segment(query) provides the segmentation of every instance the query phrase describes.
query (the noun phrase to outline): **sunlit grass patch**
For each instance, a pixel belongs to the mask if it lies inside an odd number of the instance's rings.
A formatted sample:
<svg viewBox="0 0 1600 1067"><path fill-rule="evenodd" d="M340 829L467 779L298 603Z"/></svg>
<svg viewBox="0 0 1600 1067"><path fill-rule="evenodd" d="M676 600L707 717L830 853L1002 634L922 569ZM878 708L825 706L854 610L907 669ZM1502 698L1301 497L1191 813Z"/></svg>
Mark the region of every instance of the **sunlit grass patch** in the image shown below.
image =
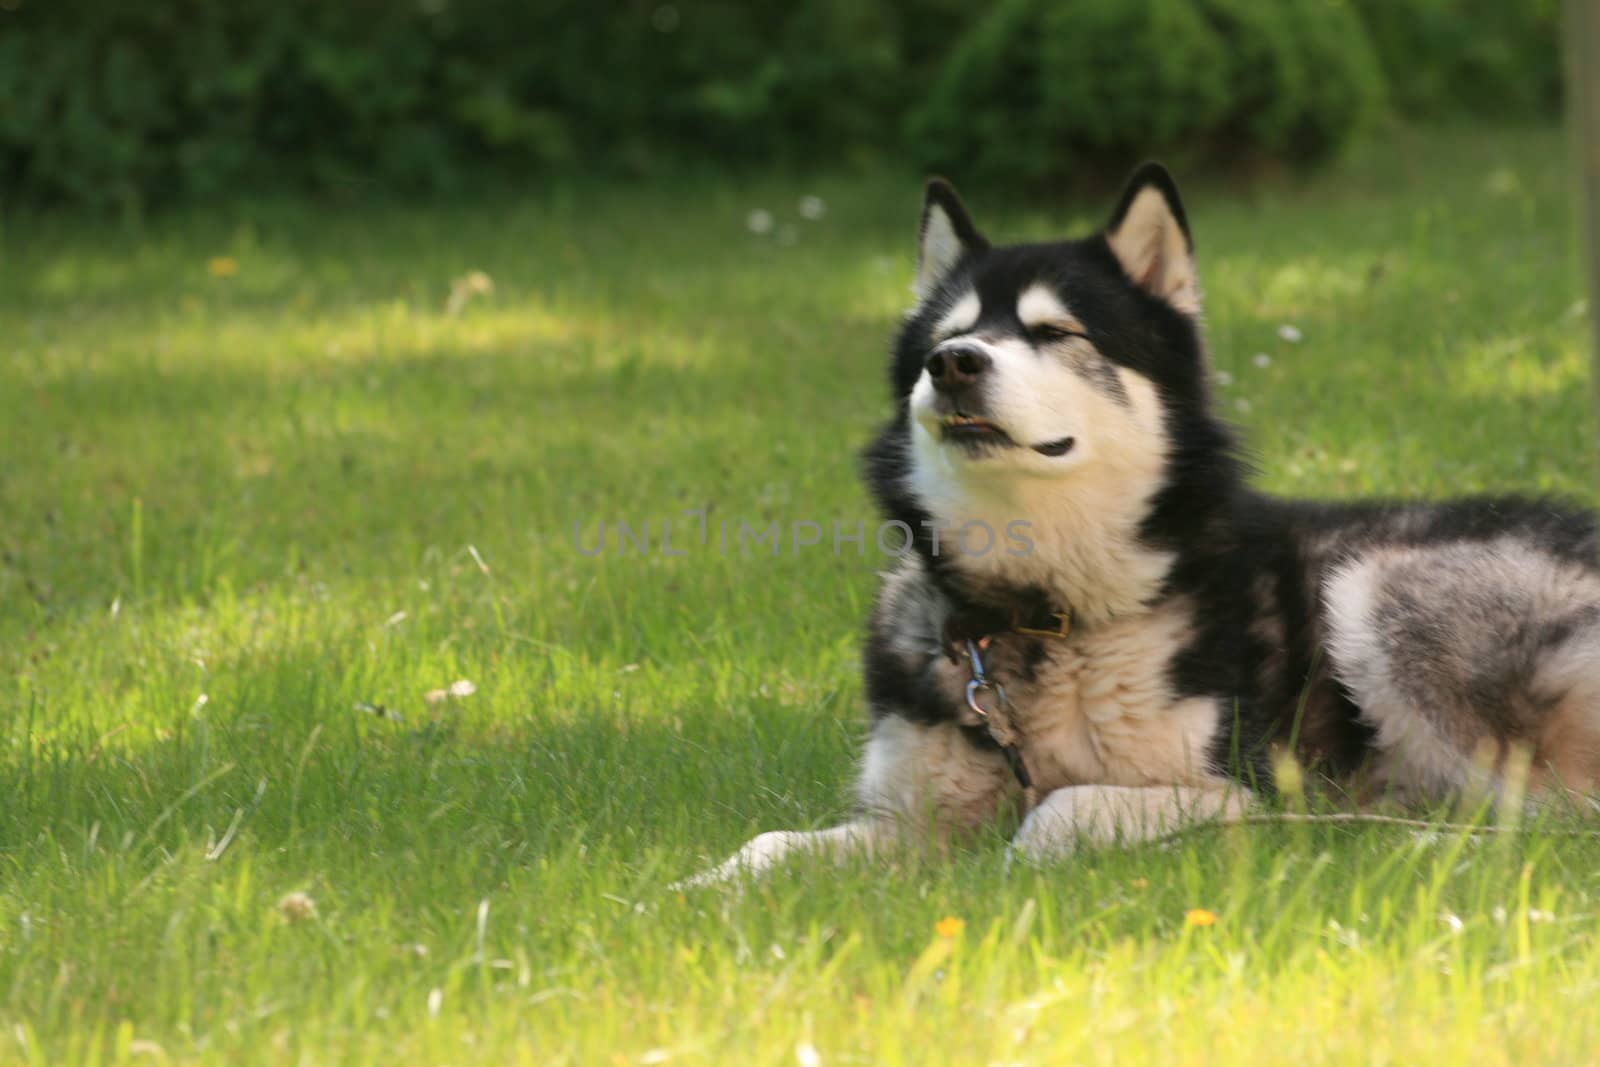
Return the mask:
<svg viewBox="0 0 1600 1067"><path fill-rule="evenodd" d="M1037 869L1007 863L1003 840L835 866L800 862L740 895L663 889L759 830L823 825L845 813L862 731L856 645L881 559L871 545L724 552L719 523L873 521L854 454L886 412L882 351L906 297L918 192L915 175L655 189L593 187L459 206L234 205L122 227L60 219L9 223L0 259L0 946L0 1061L724 1063L1581 1062L1591 1057L1599 973L1600 845L1555 816L1514 835L1321 823L1237 826ZM1247 432L1266 486L1305 495L1543 489L1594 500L1586 340L1560 140L1553 131L1410 135L1306 182L1189 186L1220 403ZM1062 197L1024 205L975 188L971 203L997 239L1049 237L1105 206ZM615 550L618 522L653 530L651 552ZM612 550L581 553L604 522Z"/></svg>

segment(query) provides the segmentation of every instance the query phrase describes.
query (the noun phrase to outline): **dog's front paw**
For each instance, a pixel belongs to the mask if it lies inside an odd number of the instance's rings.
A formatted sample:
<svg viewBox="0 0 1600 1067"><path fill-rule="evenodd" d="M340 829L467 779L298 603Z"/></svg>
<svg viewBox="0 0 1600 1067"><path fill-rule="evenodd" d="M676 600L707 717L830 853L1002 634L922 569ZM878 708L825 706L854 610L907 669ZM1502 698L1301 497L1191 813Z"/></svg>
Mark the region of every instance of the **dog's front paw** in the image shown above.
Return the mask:
<svg viewBox="0 0 1600 1067"><path fill-rule="evenodd" d="M759 834L721 864L692 876L671 884L668 889L676 892L728 884L763 874L810 836L802 832L775 831Z"/></svg>
<svg viewBox="0 0 1600 1067"><path fill-rule="evenodd" d="M1081 844L1082 832L1071 804L1061 802L1067 798L1053 794L1026 816L1009 844L1007 856L1008 863L1017 860L1033 863L1041 863L1063 858L1071 854Z"/></svg>
<svg viewBox="0 0 1600 1067"><path fill-rule="evenodd" d="M793 853L809 853L829 856L837 860L853 853L872 850L877 842L893 839L892 831L875 820L860 819L823 830L811 831L779 831L763 833L754 838L725 862L716 867L673 884L669 889L678 890L735 883L764 874Z"/></svg>
<svg viewBox="0 0 1600 1067"><path fill-rule="evenodd" d="M1248 793L1229 785L1209 788L1173 786L1139 787L1092 785L1055 789L1025 820L1012 841L1011 855L1036 862L1059 858L1081 848L1159 840L1196 823L1237 818L1248 807Z"/></svg>

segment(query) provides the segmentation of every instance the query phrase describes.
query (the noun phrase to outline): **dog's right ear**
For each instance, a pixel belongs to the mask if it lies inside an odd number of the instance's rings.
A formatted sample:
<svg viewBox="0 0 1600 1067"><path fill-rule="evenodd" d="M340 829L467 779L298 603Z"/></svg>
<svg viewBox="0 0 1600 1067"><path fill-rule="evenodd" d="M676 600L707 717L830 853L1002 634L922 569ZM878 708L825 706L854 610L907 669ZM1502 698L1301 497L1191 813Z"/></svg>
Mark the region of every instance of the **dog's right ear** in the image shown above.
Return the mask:
<svg viewBox="0 0 1600 1067"><path fill-rule="evenodd" d="M989 247L988 242L976 229L954 188L942 178L933 178L927 184L921 219L918 263L912 289L919 298L926 298L957 263L967 254L982 251Z"/></svg>
<svg viewBox="0 0 1600 1067"><path fill-rule="evenodd" d="M1129 180L1105 232L1107 243L1131 281L1185 313L1196 317L1200 312L1200 296L1194 259L1193 243L1182 202L1170 173L1161 164L1149 161L1136 170Z"/></svg>

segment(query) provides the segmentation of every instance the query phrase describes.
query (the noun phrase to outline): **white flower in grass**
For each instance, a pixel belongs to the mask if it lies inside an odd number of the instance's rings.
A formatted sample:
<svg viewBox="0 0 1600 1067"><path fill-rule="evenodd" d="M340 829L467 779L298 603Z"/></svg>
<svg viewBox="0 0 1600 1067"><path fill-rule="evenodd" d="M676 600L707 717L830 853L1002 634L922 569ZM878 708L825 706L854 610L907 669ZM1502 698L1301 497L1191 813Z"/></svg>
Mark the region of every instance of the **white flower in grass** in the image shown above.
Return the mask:
<svg viewBox="0 0 1600 1067"><path fill-rule="evenodd" d="M287 921L293 923L317 919L318 912L314 901L307 893L296 891L287 894L279 900L277 907L278 912Z"/></svg>
<svg viewBox="0 0 1600 1067"><path fill-rule="evenodd" d="M1252 358L1252 362L1254 366L1260 369L1265 369L1271 365L1271 357L1265 352L1255 354Z"/></svg>
<svg viewBox="0 0 1600 1067"><path fill-rule="evenodd" d="M1218 370L1214 376L1217 386L1225 388L1232 385L1234 380L1230 372Z"/></svg>
<svg viewBox="0 0 1600 1067"><path fill-rule="evenodd" d="M424 696L425 701L431 704L439 703L451 698L458 699L473 695L477 691L475 685L471 680L461 679L447 687L428 691Z"/></svg>
<svg viewBox="0 0 1600 1067"><path fill-rule="evenodd" d="M1251 405L1248 399L1242 397L1235 399L1234 406L1235 410L1242 414L1247 413L1251 410Z"/></svg>
<svg viewBox="0 0 1600 1067"><path fill-rule="evenodd" d="M1279 326L1277 330L1277 336L1285 342L1294 343L1298 343L1303 339L1303 335L1299 328L1291 324L1286 323Z"/></svg>
<svg viewBox="0 0 1600 1067"><path fill-rule="evenodd" d="M823 1060L815 1047L810 1041L802 1040L795 1046L795 1058L800 1067L819 1067Z"/></svg>
<svg viewBox="0 0 1600 1067"><path fill-rule="evenodd" d="M772 231L774 222L772 213L766 209L758 208L750 211L747 217L746 224L749 231L753 234L760 236L764 236Z"/></svg>
<svg viewBox="0 0 1600 1067"><path fill-rule="evenodd" d="M813 195L805 195L799 201L798 210L801 217L809 221L818 221L826 214L826 204L820 197Z"/></svg>

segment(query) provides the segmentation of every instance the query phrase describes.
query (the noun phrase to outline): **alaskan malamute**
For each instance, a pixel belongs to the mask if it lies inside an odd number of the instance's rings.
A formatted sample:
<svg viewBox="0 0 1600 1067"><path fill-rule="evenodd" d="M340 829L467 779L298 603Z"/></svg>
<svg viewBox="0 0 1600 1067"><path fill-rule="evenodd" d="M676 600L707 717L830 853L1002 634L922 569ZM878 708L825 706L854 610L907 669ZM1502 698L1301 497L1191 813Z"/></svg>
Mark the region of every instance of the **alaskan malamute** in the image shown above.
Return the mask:
<svg viewBox="0 0 1600 1067"><path fill-rule="evenodd" d="M994 247L979 233L951 186L936 179L926 188L913 307L900 328L891 359L894 416L865 454L869 481L886 516L914 532L914 549L882 583L863 660L872 724L858 783L859 816L827 831L764 833L694 884L762 870L796 849L843 853L917 835L959 833L1021 813L1013 847L1030 859L1062 854L1078 844L1149 839L1194 820L1231 818L1272 787L1287 753L1308 776L1333 782L1359 802L1376 791L1416 800L1481 789L1519 795L1588 795L1600 777L1600 565L1593 517L1546 501L1501 497L1443 503L1311 503L1270 498L1247 487L1231 432L1213 412L1192 240L1176 187L1165 168L1149 163L1134 174L1103 231L1080 240Z"/></svg>

